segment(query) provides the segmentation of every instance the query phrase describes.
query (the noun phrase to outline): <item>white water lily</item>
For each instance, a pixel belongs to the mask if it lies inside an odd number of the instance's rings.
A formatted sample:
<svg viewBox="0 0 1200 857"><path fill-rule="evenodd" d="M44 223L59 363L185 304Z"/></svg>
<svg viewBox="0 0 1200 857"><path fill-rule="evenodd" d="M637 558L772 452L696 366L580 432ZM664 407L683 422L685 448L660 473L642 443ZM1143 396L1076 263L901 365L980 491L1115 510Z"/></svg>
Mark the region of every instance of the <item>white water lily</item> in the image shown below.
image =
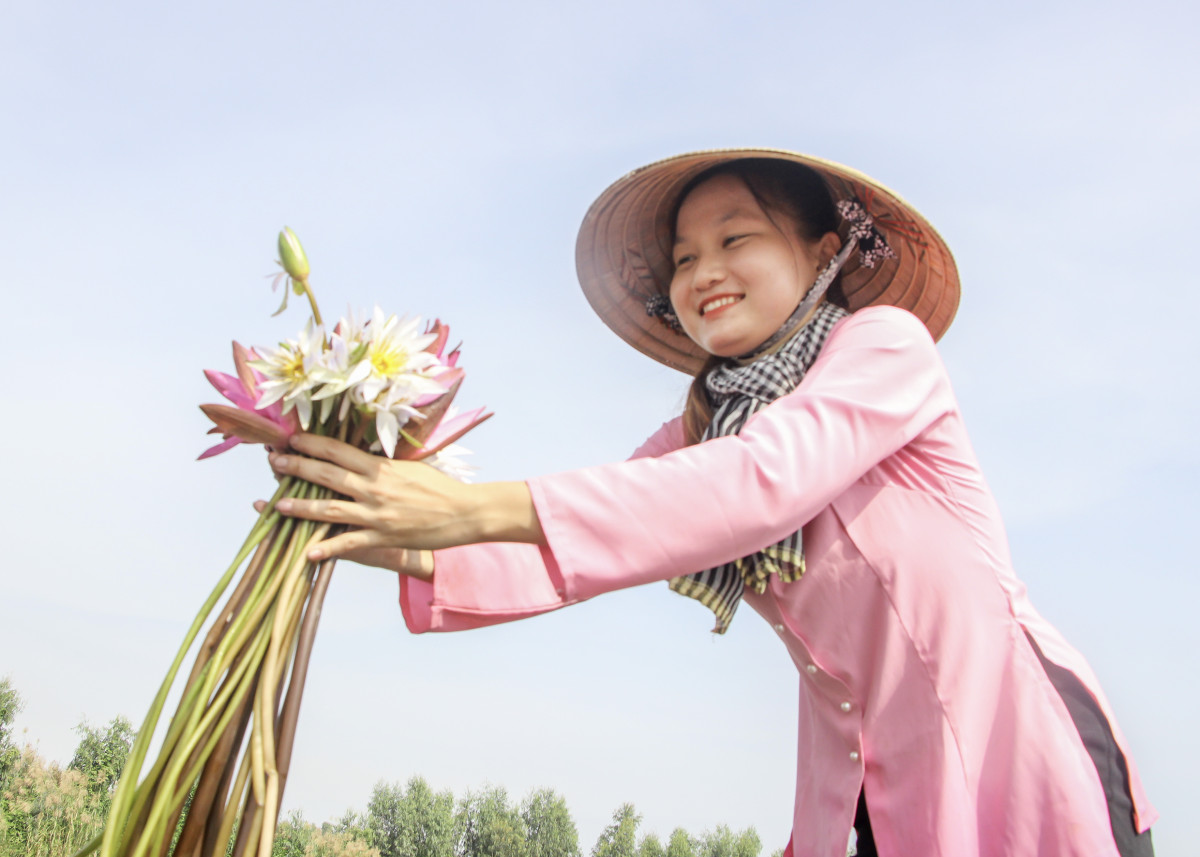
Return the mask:
<svg viewBox="0 0 1200 857"><path fill-rule="evenodd" d="M462 458L472 454L471 450L455 444L449 444L430 457L424 459L425 463L429 464L445 474L462 482L471 482L473 474L477 468L465 462Z"/></svg>
<svg viewBox="0 0 1200 857"><path fill-rule="evenodd" d="M375 413L376 432L380 443L388 458L393 457L399 440L400 431L412 419L422 419L423 415L412 405L416 398L407 395L403 389L394 386L381 398L363 405L364 410ZM437 390L445 391L441 387L437 386Z"/></svg>
<svg viewBox="0 0 1200 857"><path fill-rule="evenodd" d="M313 384L321 386L312 396L313 402L321 401L320 419L323 423L328 417L336 401L335 397L365 380L370 374L370 364L361 358L364 347L357 331L343 320L338 332L333 334L322 359L315 364L312 370ZM351 396L344 396L342 402L339 419L344 421L351 405Z"/></svg>
<svg viewBox="0 0 1200 857"><path fill-rule="evenodd" d="M419 333L420 318L401 319L396 316L385 317L381 309L376 305L371 319L363 330L364 351L361 359L368 365L369 375L355 389L355 398L362 405L375 400L388 388L397 383L409 385L418 383L418 379L426 379L443 367L436 356L424 350L435 341L436 335Z"/></svg>
<svg viewBox="0 0 1200 857"><path fill-rule="evenodd" d="M264 349L261 358L248 364L264 376L259 386L260 395L255 407L262 409L282 399L284 415L295 408L303 428L309 428L312 411L312 390L316 383L313 370L323 361L325 346L324 329L310 322L295 340L286 340L276 349Z"/></svg>
<svg viewBox="0 0 1200 857"><path fill-rule="evenodd" d="M344 411L351 402L365 412L374 415L376 432L382 448L389 457L393 456L403 428L410 419L422 417L414 405L421 398L443 394L447 390L433 378L446 368L435 355L424 350L436 340L435 334L420 333L420 318L402 319L395 316L385 316L380 308L376 307L370 320L360 328L352 320L343 322L346 335L345 356L341 354L329 365L331 373L340 377L319 393L320 398L348 390L343 406Z"/></svg>
<svg viewBox="0 0 1200 857"><path fill-rule="evenodd" d="M284 414L295 408L302 427L307 430L312 422L314 401L320 403L319 421L324 423L339 404L339 419L344 422L352 407L374 418L377 437L389 457L394 455L405 425L412 419L421 419L415 403L445 394L446 388L435 379L449 368L436 355L425 350L438 339L436 333L420 333L420 320L387 316L376 306L370 319L360 324L352 315L343 319L327 341L323 329L310 323L295 340L288 340L250 364L264 376L257 407L261 408L282 400Z"/></svg>

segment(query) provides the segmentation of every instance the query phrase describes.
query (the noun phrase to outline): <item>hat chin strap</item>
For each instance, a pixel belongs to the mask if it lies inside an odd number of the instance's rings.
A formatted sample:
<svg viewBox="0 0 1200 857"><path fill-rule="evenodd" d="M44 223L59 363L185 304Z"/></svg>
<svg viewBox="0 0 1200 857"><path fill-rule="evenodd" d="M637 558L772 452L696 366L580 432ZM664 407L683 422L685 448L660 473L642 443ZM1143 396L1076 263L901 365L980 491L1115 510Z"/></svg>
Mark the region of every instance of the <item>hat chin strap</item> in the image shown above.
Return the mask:
<svg viewBox="0 0 1200 857"><path fill-rule="evenodd" d="M857 237L851 236L820 273L797 307L789 316L774 334L752 351L737 358L740 362L751 359L770 349L784 339L791 336L797 326L820 302L843 266L858 244Z"/></svg>

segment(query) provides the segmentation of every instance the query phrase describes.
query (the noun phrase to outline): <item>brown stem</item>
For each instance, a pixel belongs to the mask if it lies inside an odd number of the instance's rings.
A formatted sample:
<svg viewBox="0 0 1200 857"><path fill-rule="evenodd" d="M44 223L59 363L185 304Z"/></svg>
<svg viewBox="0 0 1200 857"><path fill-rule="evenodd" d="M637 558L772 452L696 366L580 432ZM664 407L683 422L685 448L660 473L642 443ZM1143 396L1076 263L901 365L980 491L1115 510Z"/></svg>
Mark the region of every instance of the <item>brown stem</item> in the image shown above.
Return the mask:
<svg viewBox="0 0 1200 857"><path fill-rule="evenodd" d="M255 797L252 789L247 789L246 801L231 857L244 857L247 847L254 847L257 843L262 820L262 809Z"/></svg>
<svg viewBox="0 0 1200 857"><path fill-rule="evenodd" d="M176 745L169 754L176 759L189 745L192 749L180 767L177 762L166 765L165 773L179 778L169 780L164 776L157 780L153 802L166 807L166 816L158 829L158 841L137 842L137 849L151 848L150 853L163 857L169 852L181 819L186 811L188 818L196 812L197 822L202 825L205 813L189 799L202 787L204 772L212 761L218 746L245 713L252 700L252 689L257 683L261 660L261 641L257 644L252 641L236 653L219 687L209 701L201 729ZM219 728L223 731L214 737L214 731Z"/></svg>
<svg viewBox="0 0 1200 857"><path fill-rule="evenodd" d="M254 851L259 841L264 820L264 814L263 807L256 797L254 788L247 788L241 824L238 829L238 833L231 857L245 857L248 848ZM277 683L275 687L274 705L273 710L278 710L282 689L282 683ZM248 757L247 764L251 762ZM253 694L250 699L254 699Z"/></svg>
<svg viewBox="0 0 1200 857"><path fill-rule="evenodd" d="M222 611L218 620L211 629L198 653L191 673L181 695L177 716L202 669L228 628L228 617L234 614L240 606L260 572L275 534L268 534L259 545L228 603L227 609ZM131 848L139 841L153 806L153 800L146 800L141 806L129 825L127 834L123 840L126 848ZM146 779L138 785L137 792L149 789L153 792L169 786L161 781L165 768L165 759L169 752L164 753L165 748L160 753L159 763L148 772ZM238 606L232 606L234 598L238 598Z"/></svg>
<svg viewBox="0 0 1200 857"><path fill-rule="evenodd" d="M242 607L261 571L262 566L279 531L276 530L266 536L259 545L227 603L214 622L197 654L193 668L184 686L183 697L192 685L218 645L228 631L232 619Z"/></svg>
<svg viewBox="0 0 1200 857"><path fill-rule="evenodd" d="M277 731L277 767L279 774L281 800L289 769L299 710L305 684L306 675L325 596L331 579L336 559L328 559L320 567L305 612L298 646L293 661L292 672L288 687L288 691L279 720Z"/></svg>
<svg viewBox="0 0 1200 857"><path fill-rule="evenodd" d="M209 807L203 830L203 840L196 857L215 853L225 810L231 799L231 789L239 758L237 751L242 745L250 718L251 706L247 705L244 709L234 740L220 761L225 765L220 775L219 785ZM227 841L220 844L220 857L222 857L228 845Z"/></svg>
<svg viewBox="0 0 1200 857"><path fill-rule="evenodd" d="M203 770L186 819L182 833L174 853L180 857L191 855L206 837L211 826L214 837L220 824L221 812L212 813L213 807L223 808L224 798L236 767L237 755L233 750L241 745L252 709L252 701L258 680L255 676L240 712L230 721Z"/></svg>
<svg viewBox="0 0 1200 857"><path fill-rule="evenodd" d="M221 818L221 822L212 848L205 846L205 857L223 857L227 854L235 826L240 830L241 806L248 788L250 761L248 753L243 752L242 759L227 802Z"/></svg>

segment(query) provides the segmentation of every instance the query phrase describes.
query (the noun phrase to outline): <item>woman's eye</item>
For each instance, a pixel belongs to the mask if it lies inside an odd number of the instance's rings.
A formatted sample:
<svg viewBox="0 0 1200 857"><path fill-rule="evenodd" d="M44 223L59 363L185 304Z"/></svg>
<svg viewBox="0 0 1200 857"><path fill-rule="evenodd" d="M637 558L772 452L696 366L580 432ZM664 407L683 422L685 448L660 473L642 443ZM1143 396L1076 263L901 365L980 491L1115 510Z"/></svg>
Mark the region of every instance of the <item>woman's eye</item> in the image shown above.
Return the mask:
<svg viewBox="0 0 1200 857"><path fill-rule="evenodd" d="M694 259L694 256L690 255L684 255L679 257L675 260L674 265L676 269L688 263Z"/></svg>
<svg viewBox="0 0 1200 857"><path fill-rule="evenodd" d="M723 246L728 247L734 244L746 236L738 234L726 237L723 242Z"/></svg>

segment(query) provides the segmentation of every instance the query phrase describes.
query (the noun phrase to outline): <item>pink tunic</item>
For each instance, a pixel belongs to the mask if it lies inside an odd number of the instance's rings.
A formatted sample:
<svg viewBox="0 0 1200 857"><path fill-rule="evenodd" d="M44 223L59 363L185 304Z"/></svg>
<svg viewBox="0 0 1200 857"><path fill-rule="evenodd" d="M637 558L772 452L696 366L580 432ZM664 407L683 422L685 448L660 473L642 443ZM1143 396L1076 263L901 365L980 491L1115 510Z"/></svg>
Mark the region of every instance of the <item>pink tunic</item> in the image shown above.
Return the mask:
<svg viewBox="0 0 1200 857"><path fill-rule="evenodd" d="M678 419L664 426L628 461L530 480L529 484L549 547L512 544L477 545L438 552L434 585L402 582L401 605L411 631L466 629L534 615L607 592L717 565L768 546L803 525L808 573L793 585L774 582L762 596L747 592L745 600L775 628L800 672L798 776L793 833L795 854L843 857L859 791L864 789L880 854L969 857L974 855L1116 857L1102 784L1063 702L1050 683L1029 638L1054 662L1076 674L1108 718L1128 765L1137 828L1144 831L1156 818L1106 700L1085 660L1033 608L1012 568L1001 519L969 444L943 365L923 324L902 309L874 306L838 323L801 386L752 417L740 434L685 448Z"/></svg>

